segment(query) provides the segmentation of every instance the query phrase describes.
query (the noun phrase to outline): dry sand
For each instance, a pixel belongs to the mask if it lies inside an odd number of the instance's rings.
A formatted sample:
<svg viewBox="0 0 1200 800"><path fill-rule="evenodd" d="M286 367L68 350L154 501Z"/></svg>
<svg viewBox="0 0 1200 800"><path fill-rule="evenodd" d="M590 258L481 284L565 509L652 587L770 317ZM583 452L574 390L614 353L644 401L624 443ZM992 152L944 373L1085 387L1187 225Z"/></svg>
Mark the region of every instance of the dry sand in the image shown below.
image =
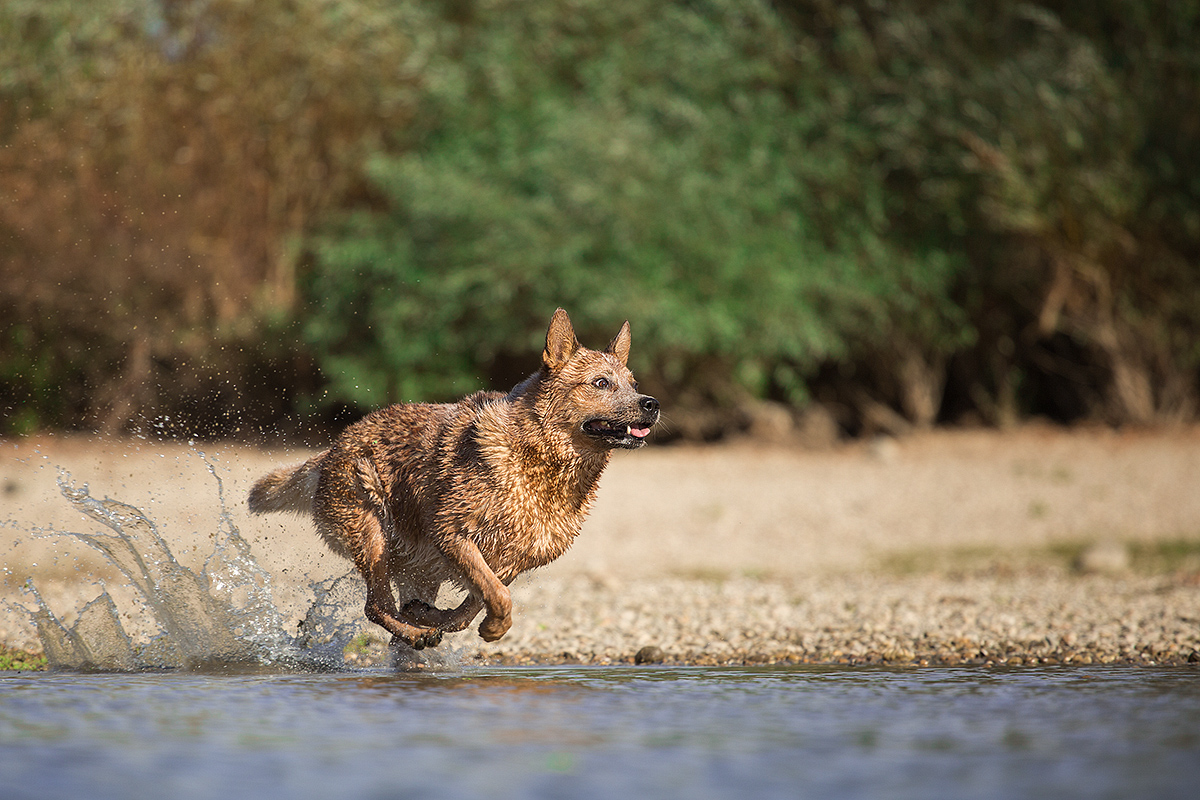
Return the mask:
<svg viewBox="0 0 1200 800"><path fill-rule="evenodd" d="M598 503L575 546L556 563L514 584L515 626L501 642L486 645L471 631L448 637L443 647L463 660L616 662L634 658L701 663L740 661L953 663L1200 662L1200 428L1122 432L1029 426L1012 432L941 431L817 451L747 442L713 447L665 446L618 454L603 479ZM0 643L36 649L36 636L18 604L30 604L21 587L31 577L48 604L68 622L103 580L136 629L136 601L97 553L65 537L37 535L39 530L96 531L59 493L55 478L63 472L92 491L137 506L154 519L182 564L198 569L209 552L222 510L212 469L222 481L231 517L274 578L277 603L293 623L310 600L309 583L346 571L347 565L323 550L308 523L286 516L249 517L244 498L251 481L278 464L303 460L309 450L267 450L226 443L188 444L75 437L41 437L0 442L0 548L6 570L0 592Z"/></svg>

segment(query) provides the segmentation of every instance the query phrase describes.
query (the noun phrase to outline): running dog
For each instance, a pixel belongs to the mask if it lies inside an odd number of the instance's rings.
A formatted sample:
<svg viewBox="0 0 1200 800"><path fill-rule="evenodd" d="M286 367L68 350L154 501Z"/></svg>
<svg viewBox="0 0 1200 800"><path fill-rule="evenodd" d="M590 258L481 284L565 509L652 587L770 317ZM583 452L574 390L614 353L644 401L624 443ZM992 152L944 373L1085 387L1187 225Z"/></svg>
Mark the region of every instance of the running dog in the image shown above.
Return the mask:
<svg viewBox="0 0 1200 800"><path fill-rule="evenodd" d="M375 411L347 428L329 448L300 465L272 471L252 486L248 506L253 513L285 511L312 516L322 538L335 553L352 560L367 582L366 617L415 649L439 645L444 632L462 631L485 609L478 633L486 642L500 639L512 626L510 584L521 573L548 564L569 549L596 495L599 480L613 450L642 448L660 413L657 399L640 393L627 364L631 340L628 320L603 352L581 347L566 311L559 308L550 322L539 370L507 393L482 391L448 404L401 403ZM457 609L434 607L439 588L448 581L468 593ZM398 605L392 586L399 588L403 605Z"/></svg>

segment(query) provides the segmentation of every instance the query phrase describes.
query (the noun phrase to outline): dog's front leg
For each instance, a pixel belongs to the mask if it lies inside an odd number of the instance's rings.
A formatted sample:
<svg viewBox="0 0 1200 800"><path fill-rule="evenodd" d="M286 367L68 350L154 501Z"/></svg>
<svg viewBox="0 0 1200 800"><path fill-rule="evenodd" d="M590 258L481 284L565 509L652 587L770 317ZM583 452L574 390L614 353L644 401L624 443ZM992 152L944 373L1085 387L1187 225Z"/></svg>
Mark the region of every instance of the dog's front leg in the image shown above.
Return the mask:
<svg viewBox="0 0 1200 800"><path fill-rule="evenodd" d="M440 550L460 571L468 584L472 595L481 599L487 613L478 630L481 637L486 641L498 641L512 626L511 612L512 604L509 590L487 564L476 544L464 535L454 535L439 543Z"/></svg>

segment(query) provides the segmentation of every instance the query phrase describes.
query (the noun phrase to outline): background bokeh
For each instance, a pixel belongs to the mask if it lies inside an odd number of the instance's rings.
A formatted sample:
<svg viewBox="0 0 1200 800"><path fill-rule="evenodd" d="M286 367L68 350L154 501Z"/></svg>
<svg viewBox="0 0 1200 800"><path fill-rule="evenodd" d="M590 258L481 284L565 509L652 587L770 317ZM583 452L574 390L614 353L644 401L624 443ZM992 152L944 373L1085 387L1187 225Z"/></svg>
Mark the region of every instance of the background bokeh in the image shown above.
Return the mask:
<svg viewBox="0 0 1200 800"><path fill-rule="evenodd" d="M634 371L670 412L668 435L711 440L753 425L766 407L800 416L818 409L850 435L958 422L1004 425L1033 416L1124 424L1195 420L1200 374L1200 3L1192 0L833 2L829 0L582 0L409 2L378 0L0 0L0 435L54 429L245 437L317 429L389 401L450 398L481 386L505 388L533 368L552 309L567 307L585 344L603 345L626 317L634 324Z"/></svg>

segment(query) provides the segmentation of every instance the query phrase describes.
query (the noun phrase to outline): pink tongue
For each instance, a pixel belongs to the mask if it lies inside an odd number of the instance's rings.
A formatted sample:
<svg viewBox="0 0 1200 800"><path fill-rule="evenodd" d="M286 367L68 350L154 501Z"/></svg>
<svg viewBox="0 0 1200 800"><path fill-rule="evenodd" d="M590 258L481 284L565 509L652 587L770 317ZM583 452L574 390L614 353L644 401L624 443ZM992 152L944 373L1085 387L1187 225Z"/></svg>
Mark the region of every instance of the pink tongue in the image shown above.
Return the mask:
<svg viewBox="0 0 1200 800"><path fill-rule="evenodd" d="M650 430L649 428L635 428L631 427L629 430L631 435L637 438L643 438L647 436Z"/></svg>

